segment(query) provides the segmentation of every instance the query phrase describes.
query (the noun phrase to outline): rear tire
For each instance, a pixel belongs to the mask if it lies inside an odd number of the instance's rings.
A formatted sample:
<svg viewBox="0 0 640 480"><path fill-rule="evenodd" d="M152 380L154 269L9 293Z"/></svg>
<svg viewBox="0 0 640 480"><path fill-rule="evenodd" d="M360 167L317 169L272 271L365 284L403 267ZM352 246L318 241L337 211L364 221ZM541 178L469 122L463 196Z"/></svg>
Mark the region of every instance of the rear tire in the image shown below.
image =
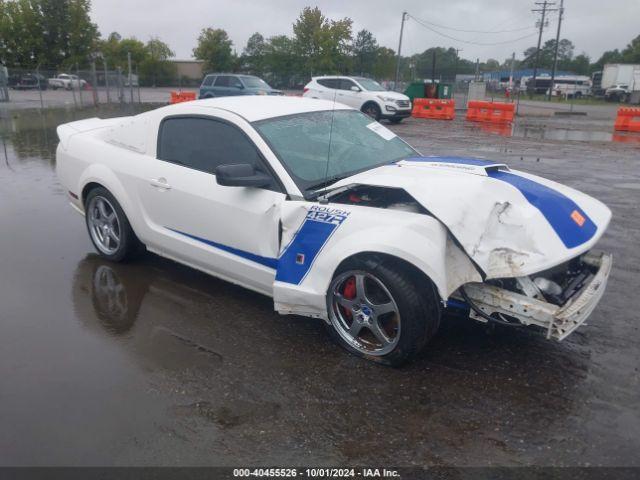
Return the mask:
<svg viewBox="0 0 640 480"><path fill-rule="evenodd" d="M439 326L441 313L438 294L432 282L419 279L416 275L394 262L382 262L372 259L352 261L347 267L336 273L327 293L327 307L331 325L330 330L334 339L349 352L361 357L390 366L399 366L415 357L436 332Z"/></svg>
<svg viewBox="0 0 640 480"><path fill-rule="evenodd" d="M145 250L144 246L136 236L123 210L113 195L103 187L96 187L87 194L85 202L85 219L90 238L97 252L103 257L115 262L130 260Z"/></svg>

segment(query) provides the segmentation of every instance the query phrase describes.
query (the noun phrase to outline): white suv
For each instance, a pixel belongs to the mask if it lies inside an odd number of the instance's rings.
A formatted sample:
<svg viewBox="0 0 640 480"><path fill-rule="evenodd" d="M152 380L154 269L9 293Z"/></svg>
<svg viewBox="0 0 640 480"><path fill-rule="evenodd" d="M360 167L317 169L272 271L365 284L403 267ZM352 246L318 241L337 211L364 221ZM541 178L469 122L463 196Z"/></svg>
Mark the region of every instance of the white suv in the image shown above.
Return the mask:
<svg viewBox="0 0 640 480"><path fill-rule="evenodd" d="M332 76L323 76L321 77L313 77L310 83L305 86L303 96L308 97L335 101L360 110L376 120L387 119L393 123L399 123L402 119L411 116L411 100L403 94L387 90L374 80L362 77Z"/></svg>

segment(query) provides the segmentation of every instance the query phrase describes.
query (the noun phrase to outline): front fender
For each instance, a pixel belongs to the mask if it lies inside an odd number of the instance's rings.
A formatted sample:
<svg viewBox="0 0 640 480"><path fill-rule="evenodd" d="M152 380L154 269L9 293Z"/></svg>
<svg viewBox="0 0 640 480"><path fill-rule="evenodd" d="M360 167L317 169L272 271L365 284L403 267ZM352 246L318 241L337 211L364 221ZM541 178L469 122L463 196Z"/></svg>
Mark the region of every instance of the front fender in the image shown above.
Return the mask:
<svg viewBox="0 0 640 480"><path fill-rule="evenodd" d="M370 253L386 254L406 261L421 271L433 281L441 297L445 299L462 284L472 281L481 281L481 277L470 260L451 240L445 228L438 220L426 215L400 211L348 205L321 206L305 202L287 202L283 209L284 247L279 259L274 287L274 301L276 310L282 313L294 313L326 318L326 292L337 269L343 261L357 254ZM327 227L314 224L327 221L333 222ZM331 215L318 218L318 213Z"/></svg>

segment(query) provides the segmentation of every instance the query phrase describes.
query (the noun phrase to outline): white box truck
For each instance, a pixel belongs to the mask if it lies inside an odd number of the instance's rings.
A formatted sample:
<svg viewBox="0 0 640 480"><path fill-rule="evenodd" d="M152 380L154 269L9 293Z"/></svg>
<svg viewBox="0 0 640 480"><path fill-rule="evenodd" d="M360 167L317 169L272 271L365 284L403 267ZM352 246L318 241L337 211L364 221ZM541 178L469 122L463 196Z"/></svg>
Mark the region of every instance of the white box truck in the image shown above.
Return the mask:
<svg viewBox="0 0 640 480"><path fill-rule="evenodd" d="M613 101L632 102L637 101L638 94L636 92L640 91L640 65L636 64L605 64L602 75L601 86L605 93L605 99Z"/></svg>

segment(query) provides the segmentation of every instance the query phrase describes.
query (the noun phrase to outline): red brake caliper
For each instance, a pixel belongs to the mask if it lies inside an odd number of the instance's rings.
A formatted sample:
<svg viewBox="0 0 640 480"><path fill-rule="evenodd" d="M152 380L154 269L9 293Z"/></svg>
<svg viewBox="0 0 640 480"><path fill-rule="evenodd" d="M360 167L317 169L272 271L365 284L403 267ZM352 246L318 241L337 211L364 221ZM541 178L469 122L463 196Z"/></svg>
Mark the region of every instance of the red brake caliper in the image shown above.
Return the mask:
<svg viewBox="0 0 640 480"><path fill-rule="evenodd" d="M346 299L350 300L355 298L357 293L356 288L356 282L355 277L351 276L353 277L348 278L344 283L342 294ZM352 319L352 313L350 310L340 306L343 313L348 319Z"/></svg>

